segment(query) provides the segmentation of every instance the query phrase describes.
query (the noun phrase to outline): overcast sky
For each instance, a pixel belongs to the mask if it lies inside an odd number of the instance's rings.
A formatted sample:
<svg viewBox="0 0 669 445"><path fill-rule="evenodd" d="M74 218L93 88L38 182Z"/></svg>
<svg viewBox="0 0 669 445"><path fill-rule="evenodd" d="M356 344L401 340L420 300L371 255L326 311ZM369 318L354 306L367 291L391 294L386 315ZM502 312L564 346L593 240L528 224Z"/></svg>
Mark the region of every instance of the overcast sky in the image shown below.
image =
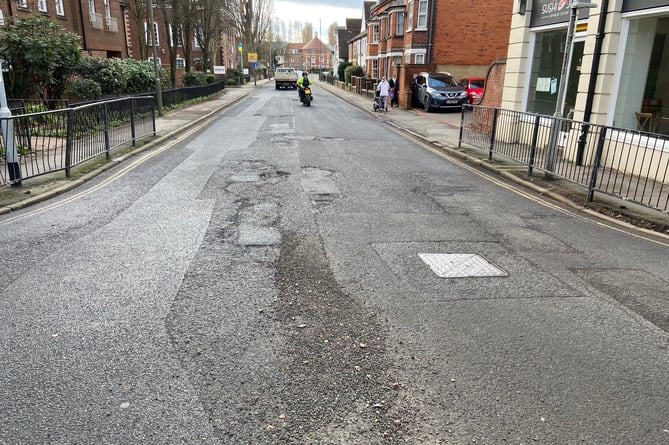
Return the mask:
<svg viewBox="0 0 669 445"><path fill-rule="evenodd" d="M285 1L275 0L274 5L275 14L277 18L286 22L292 21L311 22L313 26L314 31L320 35L319 26L322 27L322 35L327 36L327 31L330 24L336 21L339 26L344 26L346 18L362 18L362 10L363 0L297 0Z"/></svg>

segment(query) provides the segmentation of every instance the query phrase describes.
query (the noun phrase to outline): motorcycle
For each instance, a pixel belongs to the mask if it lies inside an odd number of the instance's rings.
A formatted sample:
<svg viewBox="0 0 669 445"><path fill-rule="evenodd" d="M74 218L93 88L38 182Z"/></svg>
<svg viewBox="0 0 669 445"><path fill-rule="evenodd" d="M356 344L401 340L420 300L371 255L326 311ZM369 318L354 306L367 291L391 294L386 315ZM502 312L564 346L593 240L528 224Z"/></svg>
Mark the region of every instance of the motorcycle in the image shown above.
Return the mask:
<svg viewBox="0 0 669 445"><path fill-rule="evenodd" d="M305 106L310 107L311 102L313 99L310 86L307 86L303 88L302 100L302 104Z"/></svg>

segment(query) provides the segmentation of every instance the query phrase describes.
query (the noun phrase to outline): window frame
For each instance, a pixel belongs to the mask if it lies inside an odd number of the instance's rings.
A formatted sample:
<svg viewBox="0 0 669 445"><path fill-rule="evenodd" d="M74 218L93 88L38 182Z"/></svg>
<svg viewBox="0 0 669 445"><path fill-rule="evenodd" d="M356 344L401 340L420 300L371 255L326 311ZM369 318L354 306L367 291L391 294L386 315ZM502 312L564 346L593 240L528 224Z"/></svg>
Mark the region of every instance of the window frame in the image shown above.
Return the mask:
<svg viewBox="0 0 669 445"><path fill-rule="evenodd" d="M428 4L428 0L418 0L418 10L417 19L416 30L420 30L422 31L427 30L427 26ZM424 8L424 12L420 10ZM421 25L421 21L425 22Z"/></svg>
<svg viewBox="0 0 669 445"><path fill-rule="evenodd" d="M404 34L405 13L402 11L400 11L396 13L395 27L395 35L398 36L403 36Z"/></svg>

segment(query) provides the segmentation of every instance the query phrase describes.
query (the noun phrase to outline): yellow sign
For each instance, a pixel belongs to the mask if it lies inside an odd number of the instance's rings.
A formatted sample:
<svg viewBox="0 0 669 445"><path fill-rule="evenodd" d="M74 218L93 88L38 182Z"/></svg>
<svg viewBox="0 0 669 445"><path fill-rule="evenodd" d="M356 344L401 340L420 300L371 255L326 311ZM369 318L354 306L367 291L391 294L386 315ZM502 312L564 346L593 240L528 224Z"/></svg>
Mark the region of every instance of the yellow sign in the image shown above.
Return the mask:
<svg viewBox="0 0 669 445"><path fill-rule="evenodd" d="M248 61L251 62L257 62L257 53L248 53Z"/></svg>

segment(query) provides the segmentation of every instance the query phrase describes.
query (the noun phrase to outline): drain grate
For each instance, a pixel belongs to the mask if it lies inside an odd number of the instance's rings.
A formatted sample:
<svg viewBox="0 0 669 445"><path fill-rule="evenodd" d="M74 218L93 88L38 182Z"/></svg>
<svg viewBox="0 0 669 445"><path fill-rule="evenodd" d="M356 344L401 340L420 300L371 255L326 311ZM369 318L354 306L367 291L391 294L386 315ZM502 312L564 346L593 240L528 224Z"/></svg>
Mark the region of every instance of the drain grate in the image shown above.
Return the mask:
<svg viewBox="0 0 669 445"><path fill-rule="evenodd" d="M434 254L418 253L419 257L430 267L437 276L444 278L492 277L506 277L508 274L491 263L482 256L475 254Z"/></svg>

